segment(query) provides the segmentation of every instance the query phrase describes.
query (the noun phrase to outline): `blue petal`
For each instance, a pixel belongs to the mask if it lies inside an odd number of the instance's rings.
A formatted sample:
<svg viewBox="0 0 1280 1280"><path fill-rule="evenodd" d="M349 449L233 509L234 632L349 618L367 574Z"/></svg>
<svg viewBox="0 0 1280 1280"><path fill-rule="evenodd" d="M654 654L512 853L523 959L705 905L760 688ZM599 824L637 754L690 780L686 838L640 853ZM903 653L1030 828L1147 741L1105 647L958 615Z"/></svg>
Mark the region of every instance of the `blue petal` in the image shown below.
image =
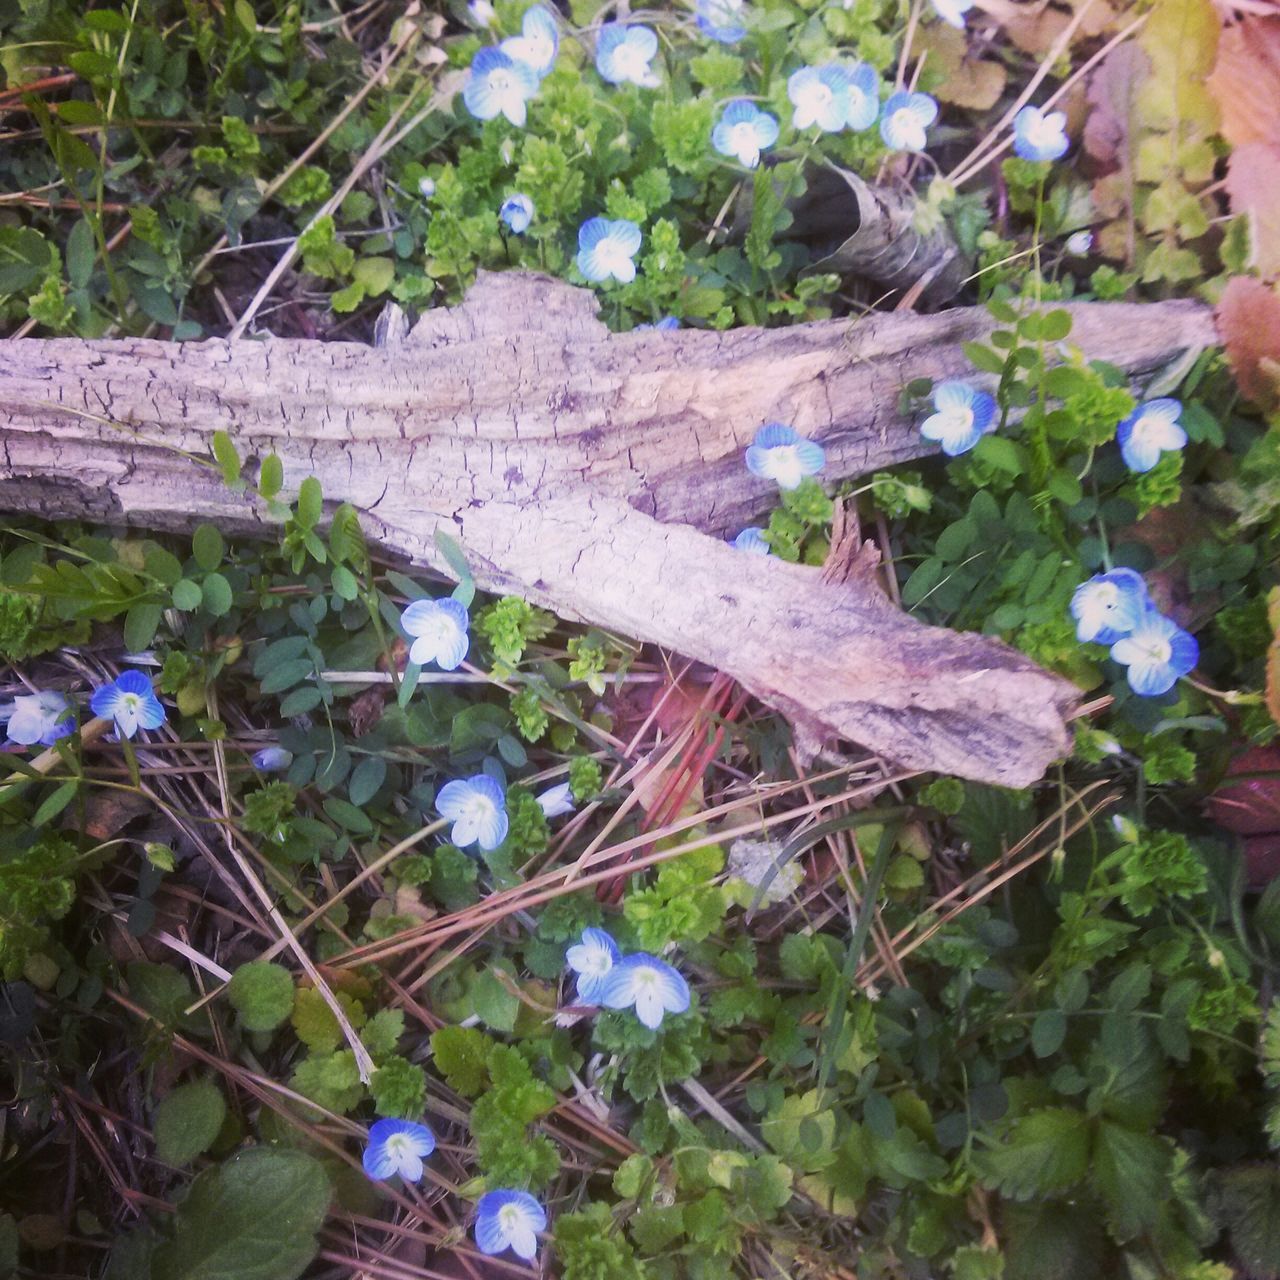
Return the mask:
<svg viewBox="0 0 1280 1280"><path fill-rule="evenodd" d="M152 692L143 698L138 714L138 720L141 727L145 729L152 730L159 728L166 721L166 713L163 706Z"/></svg>
<svg viewBox="0 0 1280 1280"><path fill-rule="evenodd" d="M638 225L628 219L620 219L608 223L608 237L616 244L629 256L633 256L639 250L642 240L642 235Z"/></svg>
<svg viewBox="0 0 1280 1280"><path fill-rule="evenodd" d="M94 691L90 699L90 707L95 716L102 718L114 718L121 694L114 682L103 686Z"/></svg>
<svg viewBox="0 0 1280 1280"><path fill-rule="evenodd" d="M635 995L634 966L628 964L629 958L615 965L604 977L599 990L598 1001L601 1005L613 1009L626 1009L635 1003Z"/></svg>
<svg viewBox="0 0 1280 1280"><path fill-rule="evenodd" d="M1195 637L1182 629L1178 629L1170 639L1171 655L1169 665L1174 674L1179 677L1186 675L1197 665L1199 658L1199 644Z"/></svg>
<svg viewBox="0 0 1280 1280"><path fill-rule="evenodd" d="M686 1011L690 1007L691 996L688 984L682 975L673 967L659 962L660 984L660 991L665 1009L669 1012L678 1013Z"/></svg>
<svg viewBox="0 0 1280 1280"><path fill-rule="evenodd" d="M998 408L994 397L985 392L975 392L970 407L974 416L974 425L980 434L984 434L993 426Z"/></svg>
<svg viewBox="0 0 1280 1280"><path fill-rule="evenodd" d="M477 828L477 837L480 848L485 851L491 851L498 848L506 838L509 830L509 818L505 808L499 808L492 816L482 819Z"/></svg>
<svg viewBox="0 0 1280 1280"><path fill-rule="evenodd" d="M476 1242L482 1253L489 1255L495 1255L506 1250L508 1243L505 1233L498 1220L498 1209L503 1206L485 1204L489 1197L498 1193L488 1193L480 1202L474 1228Z"/></svg>
<svg viewBox="0 0 1280 1280"><path fill-rule="evenodd" d="M1127 669L1127 679L1133 691L1143 697L1158 696L1167 692L1176 684L1178 676L1170 664L1143 663L1130 665Z"/></svg>
<svg viewBox="0 0 1280 1280"><path fill-rule="evenodd" d="M387 1179L395 1173L397 1166L395 1159L388 1153L384 1144L370 1141L362 1156L362 1162L365 1172L371 1179L380 1180Z"/></svg>
<svg viewBox="0 0 1280 1280"><path fill-rule="evenodd" d="M435 807L440 816L451 821L460 817L471 795L471 788L469 782L462 780L453 780L442 787L435 800Z"/></svg>
<svg viewBox="0 0 1280 1280"><path fill-rule="evenodd" d="M721 117L721 122L730 126L738 124L751 123L759 113L753 102L743 99L734 99L726 106Z"/></svg>
<svg viewBox="0 0 1280 1280"><path fill-rule="evenodd" d="M791 426L776 422L771 422L765 424L758 429L753 441L753 446L760 449L765 449L794 444L800 440L799 435Z"/></svg>
<svg viewBox="0 0 1280 1280"><path fill-rule="evenodd" d="M825 463L825 451L822 446L812 440L801 440L795 446L797 456L806 475L815 475L822 470Z"/></svg>
<svg viewBox="0 0 1280 1280"><path fill-rule="evenodd" d="M602 217L594 217L585 221L579 228L578 237L579 249L588 250L594 248L609 236L610 230L610 222Z"/></svg>
<svg viewBox="0 0 1280 1280"><path fill-rule="evenodd" d="M779 124L776 118L769 114L761 112L757 114L753 124L759 149L765 149L773 145L779 135Z"/></svg>
<svg viewBox="0 0 1280 1280"><path fill-rule="evenodd" d="M126 670L121 673L115 682L117 688L123 693L131 693L143 696L151 695L153 687L150 678L141 672L134 670Z"/></svg>

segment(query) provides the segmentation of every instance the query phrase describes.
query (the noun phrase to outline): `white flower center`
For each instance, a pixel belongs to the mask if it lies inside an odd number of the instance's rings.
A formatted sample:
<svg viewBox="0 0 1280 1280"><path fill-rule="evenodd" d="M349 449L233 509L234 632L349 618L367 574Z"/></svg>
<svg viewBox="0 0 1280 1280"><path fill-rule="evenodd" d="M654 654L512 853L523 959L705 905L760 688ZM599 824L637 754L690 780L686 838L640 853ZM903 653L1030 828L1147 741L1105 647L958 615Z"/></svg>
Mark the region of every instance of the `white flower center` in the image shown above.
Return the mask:
<svg viewBox="0 0 1280 1280"><path fill-rule="evenodd" d="M625 264L630 261L630 256L617 241L608 238L598 246L597 252L599 259L607 274L617 275L621 267L625 272Z"/></svg>
<svg viewBox="0 0 1280 1280"><path fill-rule="evenodd" d="M1044 116L1033 118L1026 131L1026 138L1037 148L1053 145L1058 140L1059 130Z"/></svg>
<svg viewBox="0 0 1280 1280"><path fill-rule="evenodd" d="M922 148L925 140L924 127L914 113L907 108L900 108L892 114L890 125L891 132L896 133L906 147L917 149Z"/></svg>
<svg viewBox="0 0 1280 1280"><path fill-rule="evenodd" d="M491 91L496 94L505 96L512 92L515 86L513 79L507 70L498 70L490 73L489 82Z"/></svg>
<svg viewBox="0 0 1280 1280"><path fill-rule="evenodd" d="M464 816L472 822L478 824L488 824L497 812L493 801L489 797L476 793L470 796L465 803L465 811Z"/></svg>
<svg viewBox="0 0 1280 1280"><path fill-rule="evenodd" d="M499 1212L498 1216L500 1225L508 1236L520 1226L522 1219L521 1210L515 1205L506 1205Z"/></svg>
<svg viewBox="0 0 1280 1280"><path fill-rule="evenodd" d="M387 1153L398 1161L402 1160L406 1156L412 1154L408 1137L403 1134L394 1134L387 1140L386 1147Z"/></svg>
<svg viewBox="0 0 1280 1280"><path fill-rule="evenodd" d="M1162 638L1140 641L1139 646L1149 662L1158 665L1165 665L1170 661L1172 652L1169 640Z"/></svg>
<svg viewBox="0 0 1280 1280"><path fill-rule="evenodd" d="M127 712L135 713L139 710L141 703L139 696L131 693L125 693L122 698L122 709Z"/></svg>
<svg viewBox="0 0 1280 1280"><path fill-rule="evenodd" d="M633 80L644 76L648 69L648 63L642 48L628 40L616 48L614 55L614 60L617 71L626 79Z"/></svg>
<svg viewBox="0 0 1280 1280"><path fill-rule="evenodd" d="M949 431L960 433L970 431L974 421L974 413L972 407L954 407L945 411L943 416Z"/></svg>
<svg viewBox="0 0 1280 1280"><path fill-rule="evenodd" d="M752 153L758 150L754 125L747 123L740 123L732 127L731 134L731 145L735 154Z"/></svg>
<svg viewBox="0 0 1280 1280"><path fill-rule="evenodd" d="M651 966L641 966L635 971L634 982L638 991L651 991L656 988L659 982L659 974Z"/></svg>

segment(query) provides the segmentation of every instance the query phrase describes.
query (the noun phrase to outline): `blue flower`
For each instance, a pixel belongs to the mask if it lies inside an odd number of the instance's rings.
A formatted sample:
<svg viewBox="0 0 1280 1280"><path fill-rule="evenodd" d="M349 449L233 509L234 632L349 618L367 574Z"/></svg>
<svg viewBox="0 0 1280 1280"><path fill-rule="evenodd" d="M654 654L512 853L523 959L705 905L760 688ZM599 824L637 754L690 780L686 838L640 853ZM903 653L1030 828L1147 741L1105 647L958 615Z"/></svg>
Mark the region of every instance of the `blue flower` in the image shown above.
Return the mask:
<svg viewBox="0 0 1280 1280"><path fill-rule="evenodd" d="M748 30L740 21L745 9L744 0L697 0L695 10L697 25L705 34L722 43L732 44L742 39Z"/></svg>
<svg viewBox="0 0 1280 1280"><path fill-rule="evenodd" d="M1153 608L1148 608L1129 634L1112 644L1110 652L1112 659L1126 667L1128 681L1132 689L1141 696L1159 696L1172 688L1179 678L1190 672L1198 662L1199 648L1195 638Z"/></svg>
<svg viewBox="0 0 1280 1280"><path fill-rule="evenodd" d="M575 806L571 784L565 782L549 788L537 795L536 799L542 811L544 818L549 819L574 812Z"/></svg>
<svg viewBox="0 0 1280 1280"><path fill-rule="evenodd" d="M502 40L501 51L513 60L530 68L538 78L545 76L551 70L558 52L559 34L554 18L548 10L540 6L534 6L525 13L522 22L522 35Z"/></svg>
<svg viewBox="0 0 1280 1280"><path fill-rule="evenodd" d="M1187 442L1187 434L1177 423L1183 407L1177 399L1159 398L1142 404L1120 424L1117 430L1117 439L1124 460L1132 472L1145 473L1154 468L1163 452L1181 450Z"/></svg>
<svg viewBox="0 0 1280 1280"><path fill-rule="evenodd" d="M599 1003L611 1009L622 1009L634 1006L638 1018L647 1028L654 1029L660 1026L665 1014L685 1012L690 1006L690 992L687 982L677 970L654 956L637 952L613 964L600 987Z"/></svg>
<svg viewBox="0 0 1280 1280"><path fill-rule="evenodd" d="M453 822L449 840L460 849L477 842L482 850L491 851L499 846L508 834L509 822L503 790L496 780L486 774L478 774L464 780L454 780L442 787L436 799L436 808L441 817Z"/></svg>
<svg viewBox="0 0 1280 1280"><path fill-rule="evenodd" d="M587 927L583 931L580 942L568 948L566 955L566 963L577 975L576 991L579 1000L587 1004L600 1004L604 980L621 957L621 953L611 936L602 929Z"/></svg>
<svg viewBox="0 0 1280 1280"><path fill-rule="evenodd" d="M72 704L65 696L55 691L37 691L32 694L16 696L9 706L0 710L0 718L8 718L7 737L10 742L26 746L36 745L50 746L56 741L71 734L75 728L75 717L68 714Z"/></svg>
<svg viewBox="0 0 1280 1280"><path fill-rule="evenodd" d="M480 27L487 27L492 25L496 18L496 13L490 0L471 0L467 7L469 17L473 25Z"/></svg>
<svg viewBox="0 0 1280 1280"><path fill-rule="evenodd" d="M527 101L537 94L538 80L536 73L526 64L513 58L499 48L487 47L479 50L473 59L463 93L464 101L469 111L478 119L490 120L502 113L514 126L523 127L527 117Z"/></svg>
<svg viewBox="0 0 1280 1280"><path fill-rule="evenodd" d="M95 690L90 700L90 706L95 716L112 718L119 733L131 740L140 728L154 730L164 723L166 718L165 710L154 693L150 679L142 673L134 670L126 670L114 681Z"/></svg>
<svg viewBox="0 0 1280 1280"><path fill-rule="evenodd" d="M510 1249L526 1261L533 1261L537 1251L537 1233L546 1229L547 1213L532 1195L524 1191L508 1189L498 1189L484 1193L478 1203L475 1224L475 1239L482 1254L495 1255Z"/></svg>
<svg viewBox="0 0 1280 1280"><path fill-rule="evenodd" d="M876 69L866 63L856 63L846 69L848 79L846 105L846 127L854 131L861 131L871 127L880 112L880 78Z"/></svg>
<svg viewBox="0 0 1280 1280"><path fill-rule="evenodd" d="M646 26L609 22L602 27L598 37L595 65L602 78L612 84L630 83L651 89L659 84L658 76L649 65L658 50L657 36Z"/></svg>
<svg viewBox="0 0 1280 1280"><path fill-rule="evenodd" d="M418 189L420 194L424 200L429 200L434 197L437 187L435 180L428 175L424 175L418 182Z"/></svg>
<svg viewBox="0 0 1280 1280"><path fill-rule="evenodd" d="M1149 607L1147 588L1141 575L1131 569L1121 568L1091 578L1076 588L1070 603L1070 613L1077 623L1076 634L1079 641L1110 645L1130 634L1138 624Z"/></svg>
<svg viewBox="0 0 1280 1280"><path fill-rule="evenodd" d="M294 757L292 752L278 745L273 745L261 749L252 756L252 762L255 769L264 772L273 772L286 770L291 766Z"/></svg>
<svg viewBox="0 0 1280 1280"><path fill-rule="evenodd" d="M741 531L734 539L732 545L739 550L758 555L767 556L771 554L771 549L764 537L764 531L761 527L749 526Z"/></svg>
<svg viewBox="0 0 1280 1280"><path fill-rule="evenodd" d="M579 230L579 251L575 259L581 273L589 282L600 283L612 277L621 283L629 283L634 280L637 271L633 260L641 244L641 232L635 223L627 219L611 220L595 217L583 223Z"/></svg>
<svg viewBox="0 0 1280 1280"><path fill-rule="evenodd" d="M409 653L410 661L420 666L435 662L442 670L453 671L460 665L469 650L469 620L466 608L452 597L439 600L424 599L412 602L401 615L401 627L413 640Z"/></svg>
<svg viewBox="0 0 1280 1280"><path fill-rule="evenodd" d="M655 323L642 323L635 326L635 331L671 331L678 330L681 326L679 319L673 316L664 316Z"/></svg>
<svg viewBox="0 0 1280 1280"><path fill-rule="evenodd" d="M927 94L901 91L892 95L885 103L880 123L881 136L887 145L895 150L922 151L926 144L926 129L937 118L938 110L936 101Z"/></svg>
<svg viewBox="0 0 1280 1280"><path fill-rule="evenodd" d="M758 166L761 151L773 145L779 134L779 125L774 117L760 110L750 101L736 98L726 106L712 133L712 145L719 154L733 157L746 167L752 169Z"/></svg>
<svg viewBox="0 0 1280 1280"><path fill-rule="evenodd" d="M791 427L778 423L770 423L761 427L757 432L752 445L746 449L746 466L753 475L776 481L780 488L791 490L797 488L805 477L816 475L825 464L825 452L822 446L801 436Z"/></svg>
<svg viewBox="0 0 1280 1280"><path fill-rule="evenodd" d="M948 24L958 29L963 29L965 25L965 15L973 6L974 0L932 0L933 7L940 18Z"/></svg>
<svg viewBox="0 0 1280 1280"><path fill-rule="evenodd" d="M925 419L921 426L921 434L927 439L938 442L947 456L955 456L972 449L983 435L994 427L996 403L990 394L976 390L962 381L948 380L937 384L933 392L934 414Z"/></svg>
<svg viewBox="0 0 1280 1280"><path fill-rule="evenodd" d="M398 1174L405 1182L418 1182L422 1177L424 1170L423 1160L434 1151L436 1143L433 1133L427 1125L406 1120L385 1118L377 1120L371 1125L362 1161L365 1172L372 1179L383 1180Z"/></svg>
<svg viewBox="0 0 1280 1280"><path fill-rule="evenodd" d="M499 217L514 234L523 234L531 223L535 210L532 200L525 193L513 193L504 200L499 209Z"/></svg>
<svg viewBox="0 0 1280 1280"><path fill-rule="evenodd" d="M846 125L849 96L849 71L835 64L827 64L820 67L806 66L792 73L787 82L788 97L794 108L792 126L798 130L804 130L816 125L822 132L837 132Z"/></svg>
<svg viewBox="0 0 1280 1280"><path fill-rule="evenodd" d="M1067 151L1069 144L1065 131L1066 115L1062 112L1046 112L1027 104L1014 117L1014 151L1018 157L1032 161L1052 161L1058 159Z"/></svg>

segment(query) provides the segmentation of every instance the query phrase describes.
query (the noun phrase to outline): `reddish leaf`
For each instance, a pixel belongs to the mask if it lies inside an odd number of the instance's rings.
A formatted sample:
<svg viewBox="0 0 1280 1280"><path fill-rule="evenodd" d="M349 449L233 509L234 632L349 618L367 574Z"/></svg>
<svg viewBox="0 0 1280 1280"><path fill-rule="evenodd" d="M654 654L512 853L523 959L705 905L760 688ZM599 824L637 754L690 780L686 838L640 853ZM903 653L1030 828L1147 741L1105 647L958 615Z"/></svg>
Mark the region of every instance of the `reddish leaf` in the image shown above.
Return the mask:
<svg viewBox="0 0 1280 1280"><path fill-rule="evenodd" d="M1120 44L1102 61L1089 82L1088 97L1091 108L1084 130L1084 146L1087 153L1107 166L1127 164L1137 93L1150 73L1151 63L1145 52L1133 42Z"/></svg>
<svg viewBox="0 0 1280 1280"><path fill-rule="evenodd" d="M1258 835L1280 831L1280 747L1251 747L1233 760L1228 768L1225 783L1209 798L1208 807L1211 818L1226 830L1239 835Z"/></svg>
<svg viewBox="0 0 1280 1280"><path fill-rule="evenodd" d="M1231 155L1226 183L1233 213L1248 215L1251 233L1252 263L1264 277L1280 273L1280 145L1255 142L1238 147Z"/></svg>
<svg viewBox="0 0 1280 1280"><path fill-rule="evenodd" d="M1206 83L1221 111L1221 134L1235 147L1257 142L1280 143L1280 16L1272 17L1246 17L1236 25L1224 28L1219 41L1216 64Z"/></svg>
<svg viewBox="0 0 1280 1280"><path fill-rule="evenodd" d="M1234 277L1228 283L1219 303L1217 315L1218 327L1232 368L1242 393L1251 400L1265 408L1270 408L1280 395L1277 376L1280 372L1280 296L1258 280L1248 277Z"/></svg>

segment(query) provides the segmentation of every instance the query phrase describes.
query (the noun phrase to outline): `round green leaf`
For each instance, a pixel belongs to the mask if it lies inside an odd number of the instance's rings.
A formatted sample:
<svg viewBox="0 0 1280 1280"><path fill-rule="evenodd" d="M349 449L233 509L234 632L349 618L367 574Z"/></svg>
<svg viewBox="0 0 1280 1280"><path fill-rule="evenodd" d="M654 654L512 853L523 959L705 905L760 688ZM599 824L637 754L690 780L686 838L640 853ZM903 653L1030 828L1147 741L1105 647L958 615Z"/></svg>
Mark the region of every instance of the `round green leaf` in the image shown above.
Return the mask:
<svg viewBox="0 0 1280 1280"><path fill-rule="evenodd" d="M162 1099L157 1109L153 1124L157 1157L164 1163L177 1166L186 1165L208 1149L217 1137L226 1115L226 1105L221 1091L210 1081L197 1081L176 1087Z"/></svg>
<svg viewBox="0 0 1280 1280"><path fill-rule="evenodd" d="M228 998L240 1017L242 1023L249 1031L270 1031L287 1020L292 1010L294 998L294 986L291 974L281 966L266 962L251 962L239 967L235 972L228 986Z"/></svg>
<svg viewBox="0 0 1280 1280"><path fill-rule="evenodd" d="M189 579L182 579L172 587L172 596L174 607L185 612L192 612L201 605L203 597L202 589L199 584Z"/></svg>

